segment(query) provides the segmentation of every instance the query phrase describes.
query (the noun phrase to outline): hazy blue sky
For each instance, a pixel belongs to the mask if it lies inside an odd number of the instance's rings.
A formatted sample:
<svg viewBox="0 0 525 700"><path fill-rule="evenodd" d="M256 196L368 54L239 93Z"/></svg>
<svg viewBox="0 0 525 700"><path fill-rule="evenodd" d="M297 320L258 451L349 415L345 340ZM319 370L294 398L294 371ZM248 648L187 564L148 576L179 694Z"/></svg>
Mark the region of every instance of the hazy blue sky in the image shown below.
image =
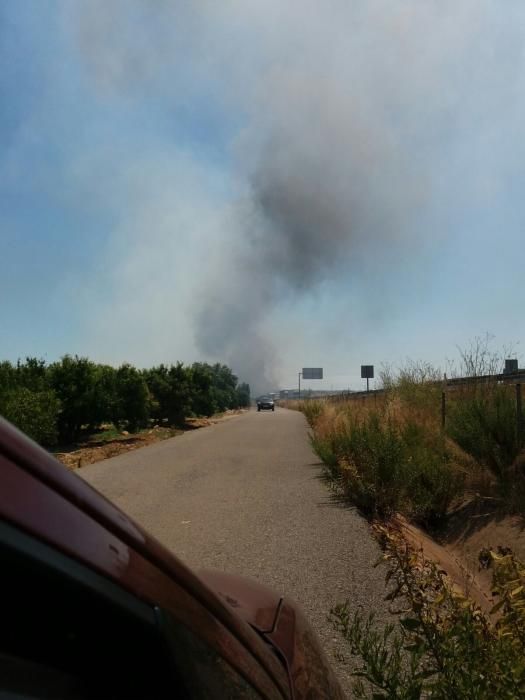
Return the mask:
<svg viewBox="0 0 525 700"><path fill-rule="evenodd" d="M324 366L326 381L310 386L359 387L359 365L420 358L441 366L476 335L494 334L494 348L513 343L521 356L525 339L525 4L484 0L287 0L193 0L7 0L0 5L0 357L13 360L31 354L51 360L69 352L116 364L126 361L142 366L164 361L223 360L256 386L293 386L302 366Z"/></svg>

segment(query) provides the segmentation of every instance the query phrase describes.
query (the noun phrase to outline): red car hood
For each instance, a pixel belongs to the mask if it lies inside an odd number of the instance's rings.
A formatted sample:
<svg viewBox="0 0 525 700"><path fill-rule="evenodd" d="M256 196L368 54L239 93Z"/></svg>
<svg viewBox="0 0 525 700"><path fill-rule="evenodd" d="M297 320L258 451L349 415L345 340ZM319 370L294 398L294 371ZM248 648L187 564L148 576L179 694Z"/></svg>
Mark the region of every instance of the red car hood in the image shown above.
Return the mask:
<svg viewBox="0 0 525 700"><path fill-rule="evenodd" d="M244 620L260 633L269 642L285 664L292 681L292 689L293 697L304 698L308 697L329 698L333 700L342 700L344 696L315 634L298 606L289 599L285 599L271 589L256 581L239 576L216 571L207 570L199 572L199 577L227 603Z"/></svg>
<svg viewBox="0 0 525 700"><path fill-rule="evenodd" d="M270 644L286 666L292 680L292 698L316 697L337 700L344 697L314 633L297 606L260 583L237 576L207 571L198 576L121 511L77 476L59 465L55 459L0 417L0 470L2 474L2 488L0 492L0 516L72 556L117 580L122 586L156 603L157 591L169 602L175 595L173 585L177 585L175 609L181 614L205 615L193 600L204 606L207 615L223 624L266 669L276 684L284 686L283 668L260 639Z"/></svg>

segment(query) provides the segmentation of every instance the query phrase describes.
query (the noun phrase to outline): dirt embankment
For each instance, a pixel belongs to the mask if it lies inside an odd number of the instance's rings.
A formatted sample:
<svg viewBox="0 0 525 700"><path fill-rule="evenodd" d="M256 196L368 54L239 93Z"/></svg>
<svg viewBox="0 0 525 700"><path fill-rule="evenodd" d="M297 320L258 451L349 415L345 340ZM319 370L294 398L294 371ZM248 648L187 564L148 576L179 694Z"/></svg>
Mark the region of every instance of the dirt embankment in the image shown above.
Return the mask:
<svg viewBox="0 0 525 700"><path fill-rule="evenodd" d="M133 450L141 448L156 442L181 435L188 431L203 428L229 419L242 413L244 410L229 410L222 414L208 418L187 418L182 429L158 426L135 433L124 431L110 439L101 439L95 435L84 441L65 450L55 452L54 456L68 468L72 470Z"/></svg>
<svg viewBox="0 0 525 700"><path fill-rule="evenodd" d="M423 553L426 558L436 563L448 576L454 586L473 600L487 614L497 601L492 595L492 571L487 569L480 560L480 554L489 550L498 552L511 550L520 561L525 561L525 517L507 515L490 508L481 500L472 500L459 507L449 515L447 525L441 533L435 538L401 516L394 519L396 524L410 544Z"/></svg>

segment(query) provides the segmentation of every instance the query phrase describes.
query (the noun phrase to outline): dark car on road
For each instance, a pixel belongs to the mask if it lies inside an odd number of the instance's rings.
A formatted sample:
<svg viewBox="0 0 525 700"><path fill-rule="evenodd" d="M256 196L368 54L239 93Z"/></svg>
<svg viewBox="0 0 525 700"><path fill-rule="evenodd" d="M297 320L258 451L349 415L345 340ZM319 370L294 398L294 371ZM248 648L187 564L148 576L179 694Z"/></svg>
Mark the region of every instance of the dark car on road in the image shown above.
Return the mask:
<svg viewBox="0 0 525 700"><path fill-rule="evenodd" d="M90 486L6 422L0 419L0 698L53 698L81 700L88 698L191 698L338 699L344 696L312 630L295 604L259 583L222 572L204 571L196 574Z"/></svg>
<svg viewBox="0 0 525 700"><path fill-rule="evenodd" d="M263 396L257 399L257 411L266 410L270 410L275 411L275 404L274 400L270 397Z"/></svg>

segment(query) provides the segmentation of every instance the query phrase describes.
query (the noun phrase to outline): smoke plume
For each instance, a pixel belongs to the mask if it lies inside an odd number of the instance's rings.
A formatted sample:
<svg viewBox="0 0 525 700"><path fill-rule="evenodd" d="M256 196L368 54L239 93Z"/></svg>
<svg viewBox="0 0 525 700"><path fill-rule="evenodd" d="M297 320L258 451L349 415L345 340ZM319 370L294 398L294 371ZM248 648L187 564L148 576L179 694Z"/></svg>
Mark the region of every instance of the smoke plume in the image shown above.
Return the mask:
<svg viewBox="0 0 525 700"><path fill-rule="evenodd" d="M503 105L512 99L512 26L491 32L500 10L491 1L369 0L318 2L201 2L191 3L131 1L99 2L66 4L65 17L91 75L106 96L110 93L163 97L174 118L193 101L202 106L209 102L229 125L228 163L233 184L229 192L230 216L220 218L209 242L225 241L226 251L214 265L205 241L199 250L204 272L194 276L189 313L197 347L204 357L228 362L242 379L250 381L257 391L279 380L279 339L271 336L269 319L284 299L288 305L315 293L320 283L355 275L370 257L395 284L395 262L405 259L417 260L419 246L433 245L440 235L425 223L449 194L448 180L463 179L462 201L474 202L488 191L486 168L471 168L472 156L489 159L498 174L506 147L485 137L495 124L508 125L510 142L519 122L517 113L511 123ZM508 60L496 70L491 57L507 45ZM364 285L363 296L374 294Z"/></svg>

